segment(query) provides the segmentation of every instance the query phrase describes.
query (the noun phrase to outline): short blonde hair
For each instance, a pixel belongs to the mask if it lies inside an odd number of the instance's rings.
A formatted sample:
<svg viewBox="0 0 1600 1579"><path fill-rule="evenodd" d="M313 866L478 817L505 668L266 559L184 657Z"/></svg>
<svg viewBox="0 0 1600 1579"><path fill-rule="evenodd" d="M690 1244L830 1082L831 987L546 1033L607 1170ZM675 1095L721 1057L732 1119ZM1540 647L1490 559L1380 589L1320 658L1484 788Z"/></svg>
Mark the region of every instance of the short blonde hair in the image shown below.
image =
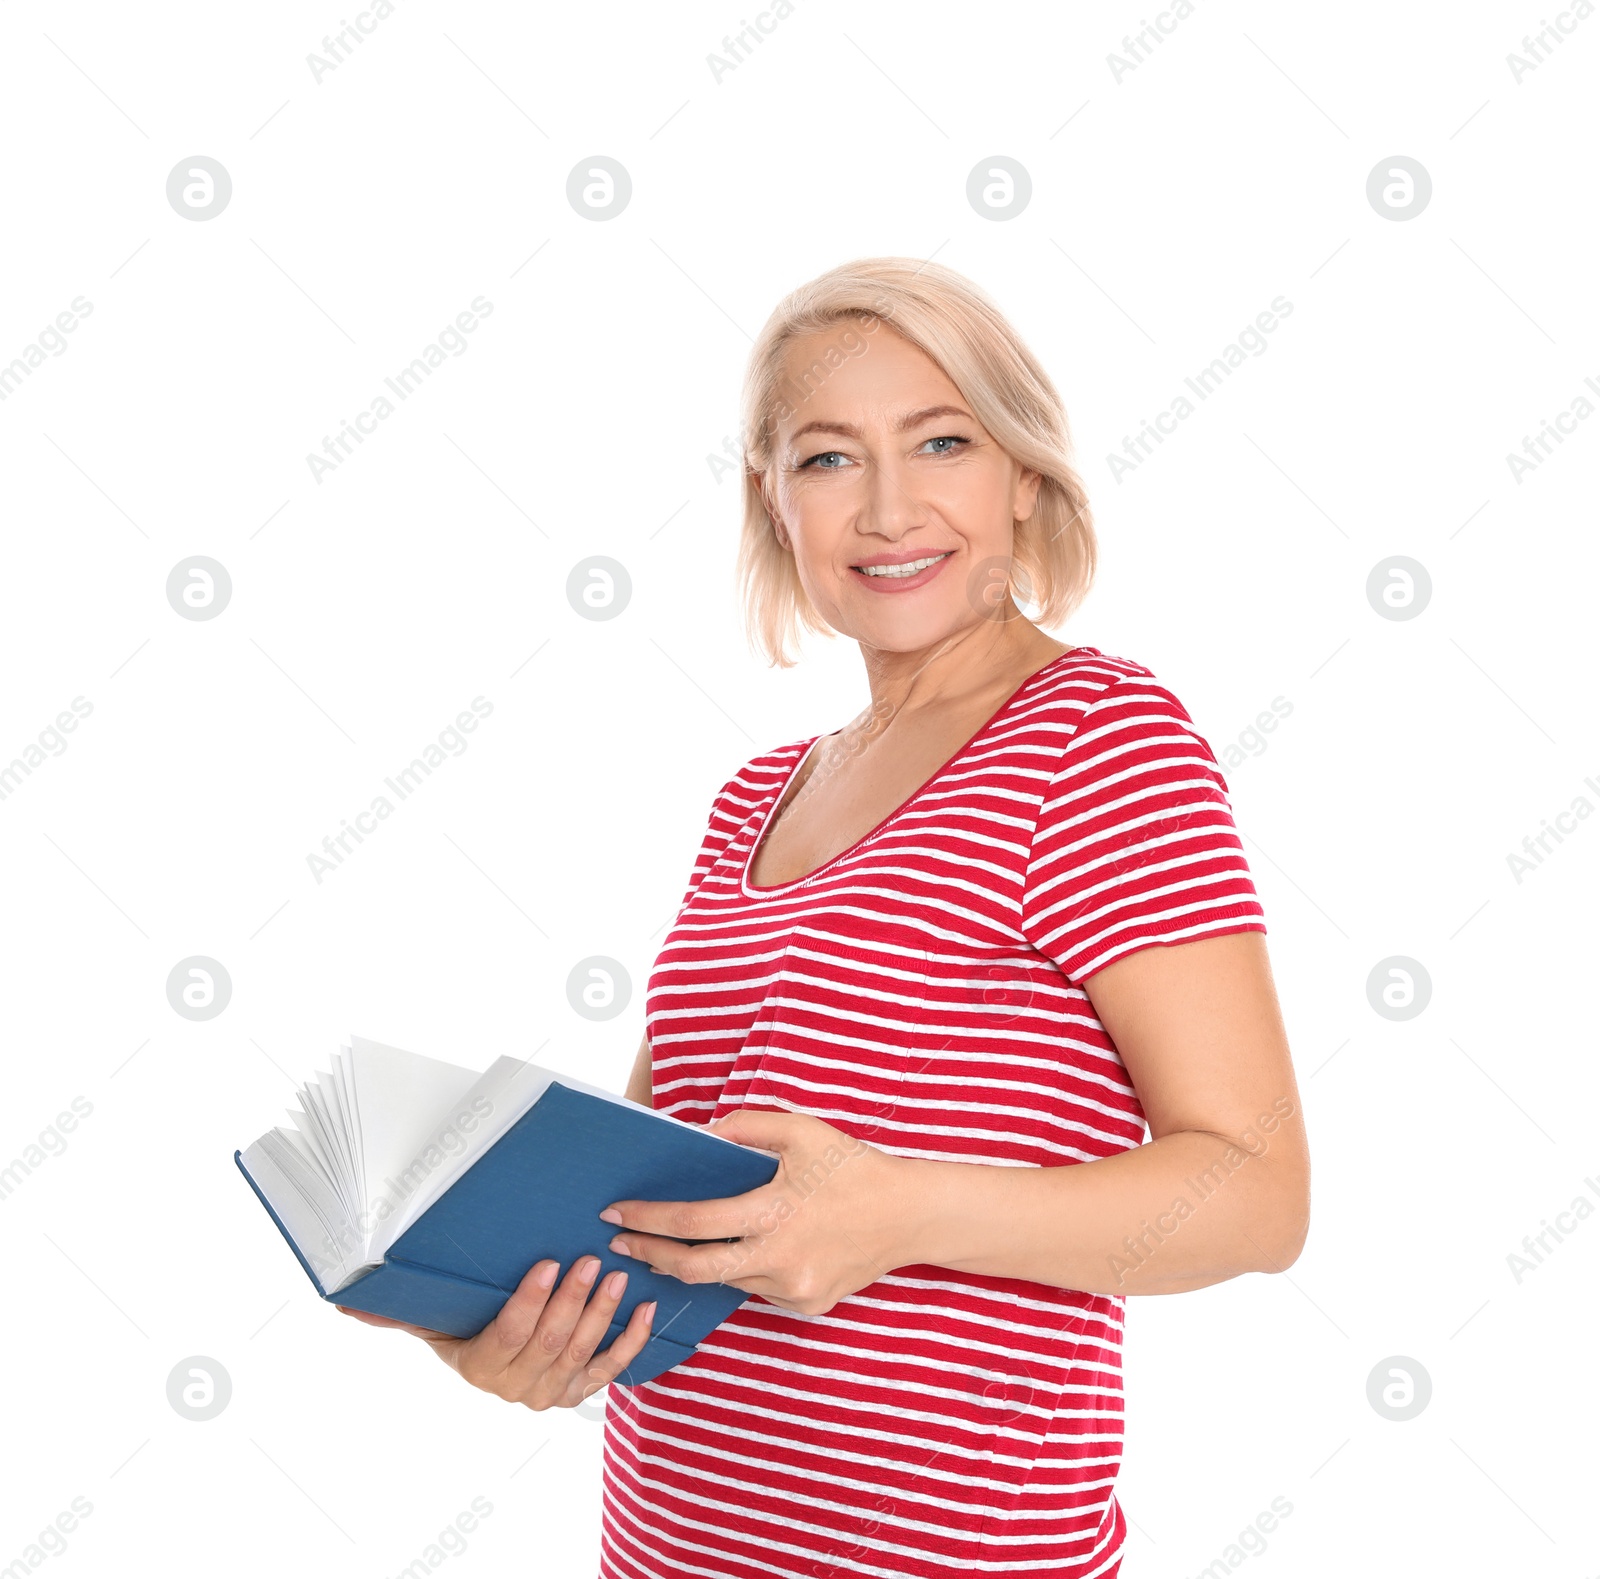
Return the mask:
<svg viewBox="0 0 1600 1579"><path fill-rule="evenodd" d="M787 649L798 628L832 634L804 592L792 554L779 543L759 485L776 466L775 430L844 359L864 353L868 336L886 324L937 363L971 407L978 422L1010 456L1042 478L1033 514L1015 529L1010 591L1017 602L1034 604L1040 625L1057 625L1081 603L1091 584L1096 562L1096 541L1085 489L1072 463L1066 410L1047 373L991 299L966 277L940 264L908 257L863 258L837 267L792 291L775 308L753 347L744 382L741 417L744 469L744 507L738 566L748 638L763 650L772 666L792 667ZM797 379L784 383L784 358L790 338L837 329L836 339Z"/></svg>

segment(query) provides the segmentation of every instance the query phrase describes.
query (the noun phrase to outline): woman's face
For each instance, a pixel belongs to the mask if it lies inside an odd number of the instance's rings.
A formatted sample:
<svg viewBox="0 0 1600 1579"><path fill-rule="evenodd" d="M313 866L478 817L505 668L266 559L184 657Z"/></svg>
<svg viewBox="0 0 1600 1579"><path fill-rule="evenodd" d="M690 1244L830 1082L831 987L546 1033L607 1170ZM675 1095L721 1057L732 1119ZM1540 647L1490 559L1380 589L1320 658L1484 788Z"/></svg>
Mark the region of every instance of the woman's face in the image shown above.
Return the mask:
<svg viewBox="0 0 1600 1579"><path fill-rule="evenodd" d="M872 649L913 652L932 647L991 617L1008 588L1014 523L1032 515L1040 479L1006 454L975 419L957 389L930 358L880 321L871 335L861 335L850 322L789 342L785 390L811 390L774 430L774 475L763 488L781 542L795 554L800 580L813 605L832 628ZM909 574L868 573L863 567L896 567L924 560L936 561Z"/></svg>

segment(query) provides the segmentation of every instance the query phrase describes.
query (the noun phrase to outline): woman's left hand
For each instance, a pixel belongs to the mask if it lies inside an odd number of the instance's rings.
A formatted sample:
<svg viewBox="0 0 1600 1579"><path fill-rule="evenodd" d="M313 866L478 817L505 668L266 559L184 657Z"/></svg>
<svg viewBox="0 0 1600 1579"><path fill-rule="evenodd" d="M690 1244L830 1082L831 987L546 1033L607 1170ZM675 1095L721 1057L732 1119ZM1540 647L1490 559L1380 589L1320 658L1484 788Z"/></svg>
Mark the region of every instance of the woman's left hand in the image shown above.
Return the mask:
<svg viewBox="0 0 1600 1579"><path fill-rule="evenodd" d="M690 1202L623 1200L600 1214L620 1227L610 1247L690 1284L721 1282L801 1314L820 1314L896 1267L916 1260L905 1252L910 1193L906 1185L915 1160L893 1157L809 1114L740 1110L707 1126L720 1137L778 1154L779 1168L769 1184L739 1196ZM688 1245L679 1240L735 1240L731 1243Z"/></svg>

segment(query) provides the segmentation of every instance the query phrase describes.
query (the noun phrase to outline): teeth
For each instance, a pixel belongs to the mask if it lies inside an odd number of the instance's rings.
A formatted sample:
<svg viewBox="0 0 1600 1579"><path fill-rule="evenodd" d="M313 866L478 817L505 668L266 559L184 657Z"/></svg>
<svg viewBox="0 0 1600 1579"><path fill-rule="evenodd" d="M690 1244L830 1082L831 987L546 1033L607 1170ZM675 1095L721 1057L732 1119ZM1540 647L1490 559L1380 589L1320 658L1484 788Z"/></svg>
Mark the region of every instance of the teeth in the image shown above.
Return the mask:
<svg viewBox="0 0 1600 1579"><path fill-rule="evenodd" d="M905 577L913 575L947 557L947 553L935 555L896 566L868 566L856 568L866 575L873 576Z"/></svg>

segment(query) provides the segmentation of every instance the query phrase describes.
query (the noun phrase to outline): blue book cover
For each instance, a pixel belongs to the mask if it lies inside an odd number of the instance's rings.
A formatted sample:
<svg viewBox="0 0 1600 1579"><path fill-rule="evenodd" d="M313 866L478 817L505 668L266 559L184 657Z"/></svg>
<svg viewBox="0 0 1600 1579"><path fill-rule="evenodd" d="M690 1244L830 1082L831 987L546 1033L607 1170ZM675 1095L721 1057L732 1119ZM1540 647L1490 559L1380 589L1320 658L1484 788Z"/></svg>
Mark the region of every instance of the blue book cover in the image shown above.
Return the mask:
<svg viewBox="0 0 1600 1579"><path fill-rule="evenodd" d="M599 1219L599 1212L618 1199L689 1201L740 1195L772 1180L778 1158L549 1072L534 1071L548 1081L535 1101L443 1187L435 1180L436 1198L384 1248L380 1263L354 1273L332 1252L338 1233L332 1193L317 1196L313 1181L290 1181L294 1170L262 1152L268 1136L234 1159L324 1300L457 1336L472 1336L489 1323L528 1270L538 1261L554 1257L564 1274L578 1258L593 1253L602 1263L594 1285L617 1268L628 1271L626 1291L597 1353L620 1335L636 1305L657 1300L651 1337L614 1384L631 1385L652 1379L693 1353L698 1344L747 1297L743 1290L715 1283L689 1285L608 1249L615 1228ZM360 1141L324 1133L322 1146L299 1144L299 1151L327 1158L360 1151ZM353 1084L318 1105L322 1113L381 1105L360 1103ZM391 1196L403 1187L390 1176Z"/></svg>

